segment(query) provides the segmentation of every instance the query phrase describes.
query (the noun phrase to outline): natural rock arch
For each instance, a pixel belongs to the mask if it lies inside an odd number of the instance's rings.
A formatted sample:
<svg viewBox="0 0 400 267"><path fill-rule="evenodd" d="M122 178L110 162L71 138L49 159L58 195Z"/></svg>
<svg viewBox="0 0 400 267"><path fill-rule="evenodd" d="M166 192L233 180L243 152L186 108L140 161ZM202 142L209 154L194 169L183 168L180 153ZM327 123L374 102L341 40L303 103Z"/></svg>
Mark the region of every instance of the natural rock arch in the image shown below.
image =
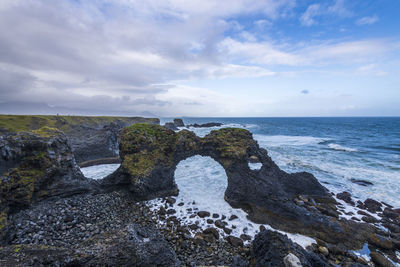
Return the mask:
<svg viewBox="0 0 400 267"><path fill-rule="evenodd" d="M253 221L261 223L267 223L276 228L290 232L295 232L318 237L330 242L346 239L351 231L353 238L351 242L365 237L358 237L358 228L348 224L344 225L339 221L325 215L320 211L311 211L293 201L299 196L312 199L318 203L323 203L324 209L332 207L332 211L324 210L332 213L336 212L335 201L313 175L306 172L289 174L281 170L270 158L265 149L260 148L250 132L244 129L232 128L226 128L214 131L202 138L198 137L192 132L185 130L176 133L158 125L136 124L122 130L119 135L122 164L117 171L102 181L103 188L110 188L114 186L122 186L128 188L137 200L143 200L178 194L178 189L174 181L174 174L176 167L180 161L195 155L209 156L223 166L228 178L228 185L225 195L225 199L231 206L244 209ZM250 158L254 160L255 156L263 166L258 170L251 170L248 165Z"/></svg>

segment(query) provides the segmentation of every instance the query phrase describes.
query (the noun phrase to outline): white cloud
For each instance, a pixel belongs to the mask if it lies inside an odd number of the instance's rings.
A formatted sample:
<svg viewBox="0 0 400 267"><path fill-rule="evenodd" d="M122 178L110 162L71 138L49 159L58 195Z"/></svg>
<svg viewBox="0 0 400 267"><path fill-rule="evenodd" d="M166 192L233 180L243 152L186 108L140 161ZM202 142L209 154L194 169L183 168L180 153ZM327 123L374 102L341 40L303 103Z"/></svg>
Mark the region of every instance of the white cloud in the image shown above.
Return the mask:
<svg viewBox="0 0 400 267"><path fill-rule="evenodd" d="M310 26L316 23L315 19L314 18L322 13L321 8L322 7L318 4L311 4L307 9L301 16L300 18L300 22L305 26Z"/></svg>
<svg viewBox="0 0 400 267"><path fill-rule="evenodd" d="M313 4L309 6L308 7L304 13L300 16L300 21L302 25L306 26L310 26L314 25L318 23L316 19L316 17L328 16L333 17L348 17L353 15L353 13L346 8L345 4L345 0L336 0L332 5L322 4Z"/></svg>
<svg viewBox="0 0 400 267"><path fill-rule="evenodd" d="M362 25L371 25L379 21L379 19L377 15L372 15L374 16L369 16L363 17L357 20L356 23L356 24L361 26Z"/></svg>

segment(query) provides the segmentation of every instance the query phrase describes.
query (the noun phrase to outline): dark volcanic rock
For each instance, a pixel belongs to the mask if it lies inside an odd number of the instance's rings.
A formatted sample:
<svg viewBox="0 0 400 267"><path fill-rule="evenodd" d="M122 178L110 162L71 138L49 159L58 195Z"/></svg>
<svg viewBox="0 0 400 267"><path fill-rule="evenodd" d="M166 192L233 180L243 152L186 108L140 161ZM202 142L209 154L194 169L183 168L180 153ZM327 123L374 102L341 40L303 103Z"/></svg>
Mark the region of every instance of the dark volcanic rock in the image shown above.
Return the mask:
<svg viewBox="0 0 400 267"><path fill-rule="evenodd" d="M342 200L349 204L351 204L353 206L355 205L354 201L353 201L350 193L345 191L341 193L339 193L337 194L337 198Z"/></svg>
<svg viewBox="0 0 400 267"><path fill-rule="evenodd" d="M308 267L321 266L319 267L330 266L322 259L318 255L311 252L308 252L298 245L294 243L286 236L276 232L267 230L261 232L257 234L253 242L251 253L251 262L253 262L254 266L267 267L269 266L274 267L286 267L284 260L290 253L297 257L297 258L304 267Z"/></svg>
<svg viewBox="0 0 400 267"><path fill-rule="evenodd" d="M120 135L120 154L122 161L121 167L113 174L102 180L103 189L118 186L129 189L137 200L144 200L178 194L178 190L174 180L174 172L177 165L182 160L195 155L209 156L221 164L228 176L228 186L225 192L225 199L232 207L245 209L249 214L250 219L256 222L269 224L273 227L286 231L295 232L318 237L332 243L346 242L358 247L364 242L367 235L371 233L369 226L360 226L350 222L337 220L336 202L312 174L304 172L289 174L281 170L270 158L265 149L260 148L250 132L244 129L228 128L213 131L203 138L198 137L192 132L185 130L176 133L158 125L142 124L136 124L121 130ZM248 164L250 156L256 156L262 165L261 169L255 172L249 169ZM306 206L298 205L292 201L300 196L308 202Z"/></svg>
<svg viewBox="0 0 400 267"><path fill-rule="evenodd" d="M209 217L210 216L210 212L204 211L200 211L196 214L201 218Z"/></svg>
<svg viewBox="0 0 400 267"><path fill-rule="evenodd" d="M185 126L182 119L175 118L173 121L174 125L177 127L183 127Z"/></svg>
<svg viewBox="0 0 400 267"><path fill-rule="evenodd" d="M369 198L364 201L364 205L369 212L375 213L379 211L382 211L382 204L379 202L375 200Z"/></svg>
<svg viewBox="0 0 400 267"><path fill-rule="evenodd" d="M355 179L351 179L351 183L352 182L359 185L364 186L368 186L373 185L373 183L365 180Z"/></svg>
<svg viewBox="0 0 400 267"><path fill-rule="evenodd" d="M0 174L0 235L4 235L4 230L7 224L6 219L7 214L15 212L23 208L29 207L33 203L52 197L64 197L76 194L88 192L97 188L97 182L84 177L76 163L68 141L65 135L61 132L52 128L45 127L31 133L19 133L15 135L10 135L2 136L0 140L0 165L8 167L7 171L3 168Z"/></svg>
<svg viewBox="0 0 400 267"><path fill-rule="evenodd" d="M372 260L376 265L376 266L381 267L394 267L394 265L387 259L381 254L378 252L372 252L371 251L370 256Z"/></svg>

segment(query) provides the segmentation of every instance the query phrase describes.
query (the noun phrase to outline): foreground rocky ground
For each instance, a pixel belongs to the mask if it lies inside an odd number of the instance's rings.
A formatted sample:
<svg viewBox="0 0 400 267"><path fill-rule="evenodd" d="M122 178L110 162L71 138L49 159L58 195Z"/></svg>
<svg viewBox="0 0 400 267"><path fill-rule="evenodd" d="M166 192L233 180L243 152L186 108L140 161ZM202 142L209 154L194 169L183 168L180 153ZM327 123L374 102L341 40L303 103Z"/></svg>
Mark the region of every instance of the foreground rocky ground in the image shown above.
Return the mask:
<svg viewBox="0 0 400 267"><path fill-rule="evenodd" d="M190 234L191 228L181 225L178 220L169 219L165 226L157 228L157 217L144 202L135 202L127 192L120 191L104 194L77 196L56 201L46 201L35 205L31 208L15 214L10 218L13 235L9 246L0 248L0 266L54 265L52 266L73 264L78 265L96 266L98 262L112 266L121 265L148 266L160 264L167 266L232 265L240 265L247 266L250 253L249 246L243 246L243 242L237 240L229 242L218 238L217 232L212 230L205 233L199 233L195 238ZM153 248L142 251L136 249L137 243L130 252L121 253L126 247L125 240L130 228L142 233L150 232L147 243L152 244ZM116 251L117 255L112 255L112 250ZM105 248L110 250L103 254ZM117 258L125 257L126 261ZM99 250L98 245L104 248Z"/></svg>
<svg viewBox="0 0 400 267"><path fill-rule="evenodd" d="M380 248L372 250L370 262L341 246L326 243L317 239L317 243L305 250L281 234L265 230L258 234L253 242L243 242L250 238L243 234L240 239L229 235L227 228L223 237L217 230L220 225L216 222L230 219L225 218L218 220L205 211L194 213L198 220L210 220L210 227L203 231L195 224L184 226L174 214L172 206L176 199L170 197L164 199L164 206L151 212L148 202L136 202L128 191L116 191L108 193L79 195L57 200L46 200L34 205L30 208L14 214L9 218L11 233L9 246L0 247L0 266L175 266L304 266L396 266L382 255L393 249L399 243L394 243L386 237L389 233L381 233L372 245ZM385 216L382 221L388 221Z"/></svg>

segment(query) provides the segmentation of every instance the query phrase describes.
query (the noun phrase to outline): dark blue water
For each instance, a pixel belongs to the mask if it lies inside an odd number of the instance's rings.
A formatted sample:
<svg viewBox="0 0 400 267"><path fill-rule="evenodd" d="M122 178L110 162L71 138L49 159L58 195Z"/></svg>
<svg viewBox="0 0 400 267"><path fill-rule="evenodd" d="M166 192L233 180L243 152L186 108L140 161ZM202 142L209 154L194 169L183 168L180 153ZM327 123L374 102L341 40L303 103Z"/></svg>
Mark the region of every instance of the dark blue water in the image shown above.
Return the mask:
<svg viewBox="0 0 400 267"><path fill-rule="evenodd" d="M267 149L273 160L283 169L290 172L305 171L313 173L326 187L335 192L347 190L361 200L370 197L400 206L400 117L364 117L362 118L183 118L185 124L213 122L222 122L227 126L248 128L252 133L261 146ZM195 129L197 135L204 135L214 128ZM354 180L364 180L373 184L369 186L363 186L354 182ZM169 118L161 121L169 121Z"/></svg>

